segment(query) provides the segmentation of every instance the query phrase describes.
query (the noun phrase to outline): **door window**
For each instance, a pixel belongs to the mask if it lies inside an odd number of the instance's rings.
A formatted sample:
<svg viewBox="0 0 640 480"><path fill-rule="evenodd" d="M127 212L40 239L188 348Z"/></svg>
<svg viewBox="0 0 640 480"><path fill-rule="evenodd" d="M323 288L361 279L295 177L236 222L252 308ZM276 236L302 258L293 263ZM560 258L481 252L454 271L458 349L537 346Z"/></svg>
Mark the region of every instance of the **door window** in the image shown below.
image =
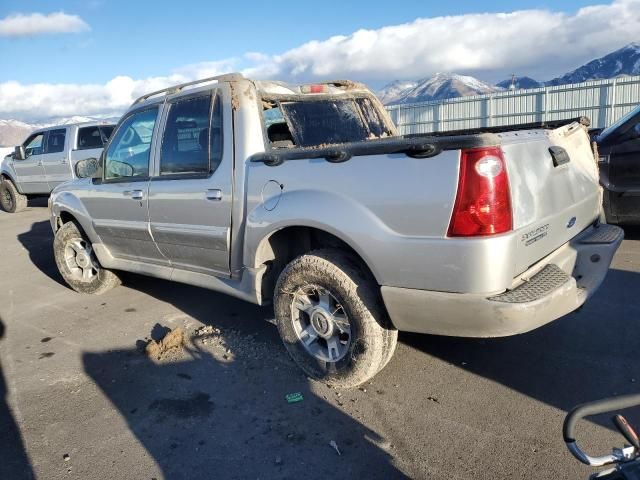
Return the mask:
<svg viewBox="0 0 640 480"><path fill-rule="evenodd" d="M132 178L144 178L149 176L149 164L152 136L157 116L159 110L155 107L132 114L124 120L117 130L105 156L105 179Z"/></svg>
<svg viewBox="0 0 640 480"><path fill-rule="evenodd" d="M160 175L175 174L195 174L202 173L207 174L209 170L209 151L211 95L201 97L185 99L171 104L163 136L160 163Z"/></svg>
<svg viewBox="0 0 640 480"><path fill-rule="evenodd" d="M66 129L58 129L49 131L46 143L46 153L58 153L64 151Z"/></svg>
<svg viewBox="0 0 640 480"><path fill-rule="evenodd" d="M44 133L37 133L28 138L24 144L25 152L25 156L28 157L32 155L38 155L43 153L43 145Z"/></svg>

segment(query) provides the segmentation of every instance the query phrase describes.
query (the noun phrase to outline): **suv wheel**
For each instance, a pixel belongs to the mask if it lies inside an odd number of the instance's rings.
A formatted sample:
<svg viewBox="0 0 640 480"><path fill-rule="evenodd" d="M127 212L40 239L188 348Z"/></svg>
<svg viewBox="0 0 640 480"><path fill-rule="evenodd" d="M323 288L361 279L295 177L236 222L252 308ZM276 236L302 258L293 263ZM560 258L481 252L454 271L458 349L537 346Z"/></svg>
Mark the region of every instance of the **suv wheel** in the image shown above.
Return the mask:
<svg viewBox="0 0 640 480"><path fill-rule="evenodd" d="M92 245L81 232L78 226L73 222L67 222L56 232L54 243L54 254L58 270L67 284L74 290L80 293L93 294L101 294L120 284L120 279L115 273L102 267L93 253Z"/></svg>
<svg viewBox="0 0 640 480"><path fill-rule="evenodd" d="M15 213L24 210L27 206L27 197L19 192L11 180L5 179L0 180L0 206L4 212Z"/></svg>
<svg viewBox="0 0 640 480"><path fill-rule="evenodd" d="M309 376L337 387L355 387L369 380L387 364L395 349L397 341L397 331L391 326L379 295L379 288L375 280L365 273L355 259L339 250L323 249L299 256L286 266L278 279L274 299L274 306L278 330L286 348L293 359Z"/></svg>

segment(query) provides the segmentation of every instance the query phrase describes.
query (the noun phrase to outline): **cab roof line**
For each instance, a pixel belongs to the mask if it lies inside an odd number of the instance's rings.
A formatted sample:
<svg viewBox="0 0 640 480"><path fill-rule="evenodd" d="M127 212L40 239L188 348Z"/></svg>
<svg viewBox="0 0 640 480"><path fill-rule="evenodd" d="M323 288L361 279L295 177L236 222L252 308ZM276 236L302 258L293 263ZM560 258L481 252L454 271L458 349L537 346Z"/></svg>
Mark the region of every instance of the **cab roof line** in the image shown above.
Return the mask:
<svg viewBox="0 0 640 480"><path fill-rule="evenodd" d="M244 76L240 73L230 73L227 74L201 79L176 85L152 92L144 95L135 100L132 105L135 105L144 101L154 96L159 95L164 93L168 95L178 92L189 86L215 81L218 82L230 82L244 79Z"/></svg>

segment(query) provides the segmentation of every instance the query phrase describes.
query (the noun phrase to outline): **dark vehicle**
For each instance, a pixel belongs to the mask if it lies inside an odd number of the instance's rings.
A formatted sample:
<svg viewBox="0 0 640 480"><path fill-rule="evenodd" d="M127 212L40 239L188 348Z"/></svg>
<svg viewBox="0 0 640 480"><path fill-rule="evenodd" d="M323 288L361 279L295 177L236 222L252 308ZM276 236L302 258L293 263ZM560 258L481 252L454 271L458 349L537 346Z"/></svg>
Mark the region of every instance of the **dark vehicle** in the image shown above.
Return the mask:
<svg viewBox="0 0 640 480"><path fill-rule="evenodd" d="M604 209L606 217L608 223L621 224L640 224L640 105L594 138L598 145L599 155L600 180L604 190Z"/></svg>

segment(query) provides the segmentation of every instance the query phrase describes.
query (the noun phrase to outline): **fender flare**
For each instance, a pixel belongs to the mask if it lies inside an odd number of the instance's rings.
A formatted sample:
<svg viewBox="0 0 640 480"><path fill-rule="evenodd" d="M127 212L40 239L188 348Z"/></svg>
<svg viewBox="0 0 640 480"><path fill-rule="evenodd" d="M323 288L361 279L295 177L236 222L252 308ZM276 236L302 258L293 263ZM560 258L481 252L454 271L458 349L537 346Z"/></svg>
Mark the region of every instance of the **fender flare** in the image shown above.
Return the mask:
<svg viewBox="0 0 640 480"><path fill-rule="evenodd" d="M51 204L52 226L57 230L54 219L56 220L65 213L72 216L82 229L92 243L101 243L101 240L94 229L92 219L81 201L71 192L64 191L51 196Z"/></svg>
<svg viewBox="0 0 640 480"><path fill-rule="evenodd" d="M19 193L23 194L22 190L20 186L19 182L17 182L15 178L16 178L8 169L4 169L0 172L0 176L5 177L6 177L11 181L18 191Z"/></svg>

